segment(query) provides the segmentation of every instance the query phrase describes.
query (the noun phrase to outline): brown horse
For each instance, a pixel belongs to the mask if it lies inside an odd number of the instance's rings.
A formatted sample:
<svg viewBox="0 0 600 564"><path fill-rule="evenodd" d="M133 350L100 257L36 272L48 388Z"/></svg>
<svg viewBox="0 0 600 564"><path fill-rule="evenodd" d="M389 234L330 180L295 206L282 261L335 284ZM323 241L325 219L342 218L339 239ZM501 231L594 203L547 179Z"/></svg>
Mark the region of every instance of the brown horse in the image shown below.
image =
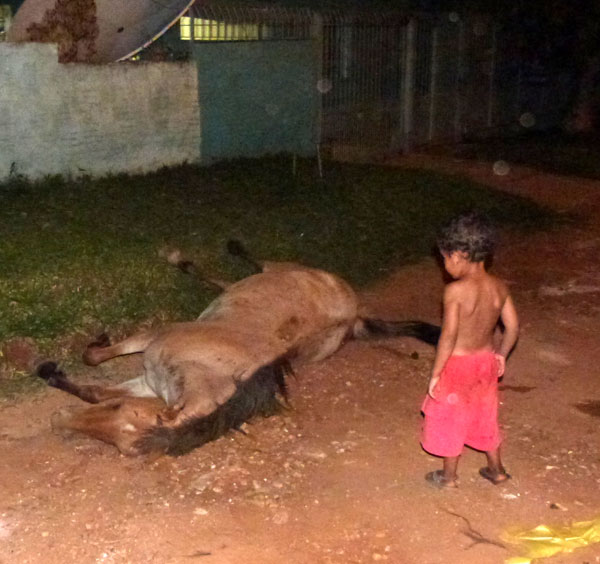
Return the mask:
<svg viewBox="0 0 600 564"><path fill-rule="evenodd" d="M85 363L94 366L114 357L135 353L143 353L144 374L115 387L75 384L51 361L38 366L37 374L51 386L61 389L95 405L87 408L66 408L53 415L52 424L56 431L64 433L79 432L115 445L123 454L134 455L157 453L181 454L218 437L228 430L237 428L255 415L272 415L281 405L277 395L287 398L285 380L294 365L322 360L337 351L346 338L374 335L412 336L434 344L439 336L439 327L418 321L388 322L359 317L357 295L347 283L331 273L291 263L261 263L262 272L227 286L222 294L212 302L194 322L172 324L156 330L140 332L112 346L107 340L90 344L82 357ZM192 271L192 263L178 259L172 261L185 270ZM230 246L230 251L250 259L240 247Z"/></svg>

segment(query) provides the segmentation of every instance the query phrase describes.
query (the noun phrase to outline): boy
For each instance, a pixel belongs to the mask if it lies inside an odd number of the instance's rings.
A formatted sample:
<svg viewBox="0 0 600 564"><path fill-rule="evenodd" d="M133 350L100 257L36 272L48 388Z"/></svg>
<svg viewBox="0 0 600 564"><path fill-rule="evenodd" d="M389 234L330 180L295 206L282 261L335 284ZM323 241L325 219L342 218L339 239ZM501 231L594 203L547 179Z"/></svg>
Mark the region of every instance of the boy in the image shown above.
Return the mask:
<svg viewBox="0 0 600 564"><path fill-rule="evenodd" d="M511 478L502 465L499 450L501 440L497 420L498 397L497 382L504 372L506 358L516 343L519 330L517 313L505 283L487 273L484 262L492 255L496 241L495 231L485 217L472 212L455 217L441 232L438 243L446 271L455 280L446 286L443 299L443 322L427 396L421 408L425 415L421 444L426 451L443 458L443 470L428 473L425 480L437 487L457 487L457 465L464 445L486 452L487 466L480 469L481 476L496 485ZM494 347L494 331L500 319L505 328L498 348Z"/></svg>

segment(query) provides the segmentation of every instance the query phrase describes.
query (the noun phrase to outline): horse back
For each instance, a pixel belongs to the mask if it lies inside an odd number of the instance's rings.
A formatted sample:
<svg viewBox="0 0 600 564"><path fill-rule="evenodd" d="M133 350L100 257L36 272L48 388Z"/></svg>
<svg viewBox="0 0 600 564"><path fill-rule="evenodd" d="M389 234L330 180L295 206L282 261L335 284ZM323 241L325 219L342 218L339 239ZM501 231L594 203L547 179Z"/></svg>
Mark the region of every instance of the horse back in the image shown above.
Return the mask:
<svg viewBox="0 0 600 564"><path fill-rule="evenodd" d="M232 285L219 297L207 307L199 317L199 321L233 319L245 319L262 332L277 332L282 326L289 325L293 317L309 332L315 324L325 326L356 319L357 313L357 297L352 288L344 281L335 275L321 270L308 268L299 268L292 270L262 272L244 279Z"/></svg>

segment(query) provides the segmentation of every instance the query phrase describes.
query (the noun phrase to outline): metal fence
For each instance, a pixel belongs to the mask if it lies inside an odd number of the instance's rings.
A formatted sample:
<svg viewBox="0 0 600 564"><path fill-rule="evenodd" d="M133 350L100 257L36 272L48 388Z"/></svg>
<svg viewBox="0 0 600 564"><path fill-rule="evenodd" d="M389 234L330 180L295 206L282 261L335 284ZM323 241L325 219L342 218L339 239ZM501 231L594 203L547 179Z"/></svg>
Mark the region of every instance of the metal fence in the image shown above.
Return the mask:
<svg viewBox="0 0 600 564"><path fill-rule="evenodd" d="M196 2L190 9L186 19L191 24L191 32L187 38L198 41L261 41L295 39L311 39L312 13L308 10L296 10L274 6L264 7L248 5L222 4L212 4L205 2Z"/></svg>
<svg viewBox="0 0 600 564"><path fill-rule="evenodd" d="M435 17L424 15L408 18L402 15L388 14L366 18L334 15L324 20L323 76L330 90L323 95L323 121L322 134L324 141L357 146L366 144L390 150L409 150L427 144L457 141L474 132L483 133L493 127L497 119L494 100L496 94L493 68L495 56L495 32L492 22L482 20L464 21L456 14Z"/></svg>
<svg viewBox="0 0 600 564"><path fill-rule="evenodd" d="M197 2L180 22L181 39L196 41L263 41L293 39L314 41L319 53L317 87L320 94L320 117L318 141L321 145L364 148L384 152L409 151L421 146L503 134L533 127L549 127L558 123L567 98L564 88L543 69L535 72L515 56L513 38L501 32L492 20L481 17L464 17L456 13L434 15L397 13L363 13L322 12L246 4L236 7L228 4Z"/></svg>
<svg viewBox="0 0 600 564"><path fill-rule="evenodd" d="M322 55L321 78L317 86L321 94L321 136L323 144L333 142L373 146L394 145L403 120L402 104L404 97L403 93L407 23L406 19L390 18L374 16L359 18L328 13L321 20Z"/></svg>

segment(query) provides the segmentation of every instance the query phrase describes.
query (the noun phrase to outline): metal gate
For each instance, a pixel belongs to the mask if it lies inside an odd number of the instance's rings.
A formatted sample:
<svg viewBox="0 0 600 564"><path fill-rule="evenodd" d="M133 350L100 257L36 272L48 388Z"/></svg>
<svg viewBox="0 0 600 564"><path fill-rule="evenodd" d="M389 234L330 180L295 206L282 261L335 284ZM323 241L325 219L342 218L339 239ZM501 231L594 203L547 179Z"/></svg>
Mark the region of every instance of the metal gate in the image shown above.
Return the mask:
<svg viewBox="0 0 600 564"><path fill-rule="evenodd" d="M324 17L322 26L323 52L322 139L324 143L371 147L389 151L410 150L421 145L458 139L468 131L484 129L492 125L494 38L491 26L480 21L468 24L455 15L435 17L424 15L408 18L397 13L350 17L336 14Z"/></svg>
<svg viewBox="0 0 600 564"><path fill-rule="evenodd" d="M434 15L399 12L320 12L279 7L275 4L215 2L204 1L195 3L180 23L181 38L198 47L205 42L261 42L267 49L269 43L290 41L307 42L314 53L314 60L303 62L316 68L314 96L304 94L294 99L300 104L317 104L318 112L310 144L343 148L356 148L378 153L410 151L421 146L510 133L540 124L547 127L557 120L565 104L564 87L558 88L558 81L532 79L532 74L514 52L514 38L499 30L491 18L461 15L454 12ZM244 52L244 47L232 45L232 51ZM298 74L306 77L311 74L298 69ZM227 62L215 61L214 69ZM289 81L290 87L306 86Z"/></svg>
<svg viewBox="0 0 600 564"><path fill-rule="evenodd" d="M398 135L402 127L403 84L405 79L403 68L406 49L407 20L398 18L389 19L384 16L355 17L331 14L322 18L322 60L321 79L318 86L322 102L321 139L323 143L393 147L400 143Z"/></svg>

